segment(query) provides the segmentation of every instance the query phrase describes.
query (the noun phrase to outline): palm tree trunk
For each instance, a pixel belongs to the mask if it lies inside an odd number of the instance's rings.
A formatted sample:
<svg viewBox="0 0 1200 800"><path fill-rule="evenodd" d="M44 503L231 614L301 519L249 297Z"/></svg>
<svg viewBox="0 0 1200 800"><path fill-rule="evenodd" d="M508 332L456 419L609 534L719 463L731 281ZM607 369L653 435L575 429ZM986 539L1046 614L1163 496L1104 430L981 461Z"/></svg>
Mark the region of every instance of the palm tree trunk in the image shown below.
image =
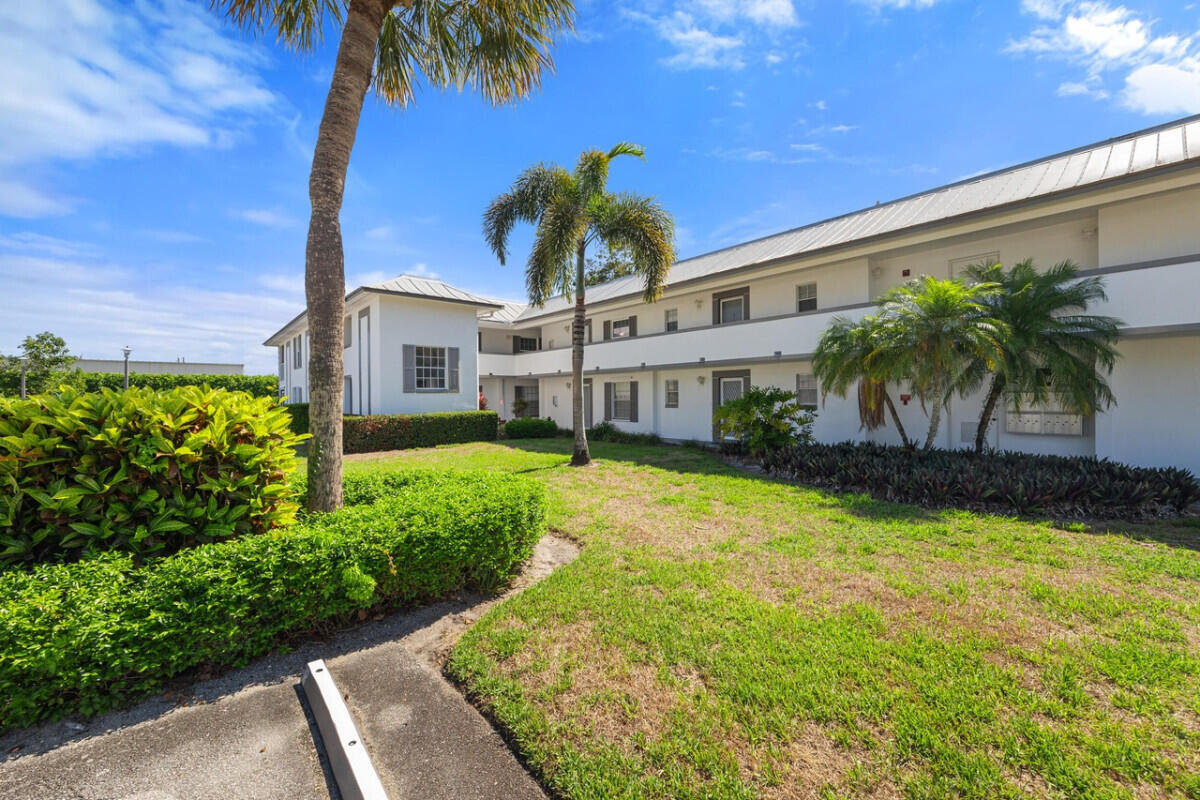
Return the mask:
<svg viewBox="0 0 1200 800"><path fill-rule="evenodd" d="M574 318L572 328L572 413L574 436L573 454L570 462L572 466L585 466L591 461L586 435L583 402L583 381L584 335L586 317L585 294L585 257L586 243L582 238L577 247L577 257Z"/></svg>
<svg viewBox="0 0 1200 800"><path fill-rule="evenodd" d="M943 395L943 391L940 385L935 385L931 395L932 405L930 413L930 422L926 440L922 449L926 451L931 450L939 429Z"/></svg>
<svg viewBox="0 0 1200 800"><path fill-rule="evenodd" d="M882 392L884 401L890 413L890 415L900 435L904 447L908 448L913 445L908 438L904 427L899 417L893 402L885 386Z"/></svg>
<svg viewBox="0 0 1200 800"><path fill-rule="evenodd" d="M345 290L344 257L339 218L347 169L366 92L370 85L378 35L390 4L382 0L351 0L340 42L331 83L314 150L309 187L311 214L306 250L305 288L311 345L309 365L310 429L312 436L308 461L308 508L313 511L331 511L342 506L342 413L344 370L342 340Z"/></svg>
<svg viewBox="0 0 1200 800"><path fill-rule="evenodd" d="M985 444L986 436L998 400L1004 388L1005 382L1002 376L998 372L994 377L978 423L974 446L976 453L981 453Z"/></svg>

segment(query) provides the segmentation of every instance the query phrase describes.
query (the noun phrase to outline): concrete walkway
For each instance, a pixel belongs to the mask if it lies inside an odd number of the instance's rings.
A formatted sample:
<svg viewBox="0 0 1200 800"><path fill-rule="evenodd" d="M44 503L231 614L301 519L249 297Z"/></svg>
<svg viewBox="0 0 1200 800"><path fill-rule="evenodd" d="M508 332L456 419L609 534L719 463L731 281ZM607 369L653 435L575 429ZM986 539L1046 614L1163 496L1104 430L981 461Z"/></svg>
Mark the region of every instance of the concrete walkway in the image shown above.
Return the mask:
<svg viewBox="0 0 1200 800"><path fill-rule="evenodd" d="M264 657L248 667L144 702L133 709L82 722L60 722L0 735L0 797L16 800L224 800L232 797L271 800L321 800L338 796L298 682L305 662L323 657L348 704L369 753L392 800L407 798L503 798L544 800L545 794L514 757L497 733L441 674L439 664L460 633L500 598L465 597L368 622L325 641L308 643L289 654ZM569 542L548 536L540 543L531 562L508 594L518 592L574 557L577 551Z"/></svg>

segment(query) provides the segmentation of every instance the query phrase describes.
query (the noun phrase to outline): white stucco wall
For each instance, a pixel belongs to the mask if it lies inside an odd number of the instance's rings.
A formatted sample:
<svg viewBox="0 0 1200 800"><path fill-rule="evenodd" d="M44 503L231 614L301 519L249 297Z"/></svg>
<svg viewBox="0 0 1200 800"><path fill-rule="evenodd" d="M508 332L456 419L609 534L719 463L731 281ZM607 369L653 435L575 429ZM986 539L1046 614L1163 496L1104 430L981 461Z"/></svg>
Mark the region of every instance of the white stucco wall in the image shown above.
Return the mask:
<svg viewBox="0 0 1200 800"><path fill-rule="evenodd" d="M380 401L375 413L415 413L441 411L474 410L477 406L478 373L477 364L476 310L473 306L444 302L382 295L378 298L381 346L377 349ZM402 348L404 344L459 348L459 392L420 392L404 393L403 388L403 359Z"/></svg>
<svg viewBox="0 0 1200 800"><path fill-rule="evenodd" d="M1122 357L1109 380L1119 405L1096 418L1096 450L1098 456L1138 465L1154 466L1171 465L1185 467L1200 475L1200 425L1196 418L1200 395L1200 335L1174 337L1127 339L1120 344Z"/></svg>
<svg viewBox="0 0 1200 800"><path fill-rule="evenodd" d="M1200 205L1200 187L1166 193L1133 201L1118 203L1101 208L1099 214L1100 267L1139 262L1190 254L1200 253L1200 227L1196 223L1196 210Z"/></svg>

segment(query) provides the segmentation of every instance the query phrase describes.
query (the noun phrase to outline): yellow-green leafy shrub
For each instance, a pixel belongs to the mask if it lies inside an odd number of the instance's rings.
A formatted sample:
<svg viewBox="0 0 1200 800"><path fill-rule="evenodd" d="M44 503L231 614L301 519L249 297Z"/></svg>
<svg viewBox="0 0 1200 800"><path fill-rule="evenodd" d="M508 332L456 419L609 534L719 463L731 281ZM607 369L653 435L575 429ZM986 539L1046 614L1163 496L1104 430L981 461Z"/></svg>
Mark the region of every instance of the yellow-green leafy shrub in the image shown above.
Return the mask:
<svg viewBox="0 0 1200 800"><path fill-rule="evenodd" d="M288 477L294 468L294 445L301 439L290 431L288 414L272 399L190 385L160 392L145 388L87 393L68 388L27 399L0 398L0 565L71 560L97 551L120 550L142 557L172 553L186 547L252 533L260 533L291 522L297 509Z"/></svg>

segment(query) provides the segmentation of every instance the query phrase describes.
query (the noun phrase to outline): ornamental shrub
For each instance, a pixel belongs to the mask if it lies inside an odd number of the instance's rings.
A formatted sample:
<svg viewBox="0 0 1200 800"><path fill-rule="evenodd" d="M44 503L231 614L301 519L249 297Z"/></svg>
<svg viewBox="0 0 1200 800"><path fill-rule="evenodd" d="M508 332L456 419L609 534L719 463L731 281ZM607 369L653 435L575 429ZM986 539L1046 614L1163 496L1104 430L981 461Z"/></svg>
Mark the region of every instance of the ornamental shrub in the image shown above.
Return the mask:
<svg viewBox="0 0 1200 800"><path fill-rule="evenodd" d="M542 485L523 477L484 472L420 477L417 485L371 505L352 506L268 533L199 546L138 566L129 553L108 552L75 562L0 573L0 730L70 714L95 715L160 690L172 677L194 668L239 666L319 626L344 623L364 609L388 610L442 597L463 587L491 591L508 580L544 532L547 500Z"/></svg>
<svg viewBox="0 0 1200 800"><path fill-rule="evenodd" d="M247 393L255 397L278 397L278 378L274 375L187 374L130 373L130 387L148 388L163 391L185 386L206 386L210 388ZM107 389L118 391L123 389L123 373L80 373L84 389L92 393Z"/></svg>
<svg viewBox="0 0 1200 800"><path fill-rule="evenodd" d="M309 413L310 407L308 403L289 403L283 407L288 411L290 418L290 425L293 432L297 434L306 434L310 433Z"/></svg>
<svg viewBox="0 0 1200 800"><path fill-rule="evenodd" d="M812 441L811 427L816 415L798 405L796 394L781 388L752 386L740 397L722 404L714 414L713 420L722 438L731 437L742 445L751 455L758 456L797 444Z"/></svg>
<svg viewBox="0 0 1200 800"><path fill-rule="evenodd" d="M623 431L609 421L603 421L586 430L586 436L589 442L606 442L631 445L654 445L661 444L662 440L656 433L634 433Z"/></svg>
<svg viewBox="0 0 1200 800"><path fill-rule="evenodd" d="M505 423L505 433L508 439L536 438L555 438L558 434L558 426L553 420L537 418L517 418Z"/></svg>
<svg viewBox="0 0 1200 800"><path fill-rule="evenodd" d="M498 431L498 416L495 411L473 411L428 413L405 415L374 415L345 417L343 421L343 449L346 454L426 447L456 443L496 440Z"/></svg>
<svg viewBox="0 0 1200 800"><path fill-rule="evenodd" d="M837 444L807 444L770 453L762 461L767 470L782 478L842 491L866 492L880 499L932 507L955 507L1012 513L1046 513L1064 517L1109 517L1140 518L1183 509L1200 498L1200 484L1189 471L1175 468L1141 468L1092 457L1066 457L1007 452L977 454L972 451L923 451L871 443L845 443Z"/></svg>
<svg viewBox="0 0 1200 800"><path fill-rule="evenodd" d="M126 550L139 559L229 537L261 532L290 523L297 509L287 478L294 468L293 447L300 439L289 431L287 414L271 399L201 387L183 387L161 392L143 388L87 393L68 388L26 399L0 398L0 566L70 560L103 550Z"/></svg>

